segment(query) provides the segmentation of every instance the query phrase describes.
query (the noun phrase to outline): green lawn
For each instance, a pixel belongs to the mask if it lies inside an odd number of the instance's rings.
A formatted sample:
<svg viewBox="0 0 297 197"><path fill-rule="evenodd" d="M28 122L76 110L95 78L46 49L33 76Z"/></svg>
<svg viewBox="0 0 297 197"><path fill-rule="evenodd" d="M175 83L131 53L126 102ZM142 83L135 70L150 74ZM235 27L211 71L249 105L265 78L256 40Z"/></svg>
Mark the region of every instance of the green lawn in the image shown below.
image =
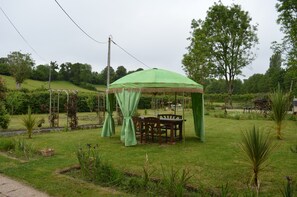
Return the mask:
<svg viewBox="0 0 297 197"><path fill-rule="evenodd" d="M120 142L119 135L120 127L116 127L116 135L109 138L100 138L100 129L84 130L33 135L33 139L29 140L24 136L27 142L32 143L36 149L41 149L47 147L56 149L56 155L52 157L33 159L26 163L21 163L0 155L0 171L9 176L27 183L40 190L44 191L53 196L124 196L111 189L107 189L62 175L55 173L58 170L78 163L76 157L75 153L79 145L84 145L88 143L99 145L103 157L113 164L116 168L135 173L142 174L142 169L147 154L150 162L157 170L154 176L161 177L161 164L167 168L173 167L177 169L188 168L193 176L190 181L193 186L209 191L219 191L221 186L227 183L234 192L242 194L246 191L247 183L250 179L251 173L245 166L241 159L242 155L237 146L240 141L242 132L250 128L254 125L261 128L265 133L271 131L274 137L274 126L273 122L265 120L236 120L217 118L206 116L205 121L206 139L205 143L200 143L194 135L193 128L193 121L189 112L186 112L186 118L185 133L186 137L184 142L171 145L145 144L140 144L134 147L126 147ZM290 152L290 147L297 144L297 124L293 121L287 121L284 130L284 140L280 141L274 139L278 146L277 150L272 154L269 167L260 175L261 187L261 192L263 196L281 196L279 191L285 180L285 176L291 176L295 181L297 178L297 153ZM6 138L0 138L0 143L8 139Z"/></svg>
<svg viewBox="0 0 297 197"><path fill-rule="evenodd" d="M89 124L97 124L99 123L99 119L96 113L94 112L85 112L83 113L79 113L77 114L78 120L78 125ZM22 123L22 117L26 116L24 115L15 115L11 116L10 122L7 130L24 130L25 128ZM48 114L33 114L36 118L38 122L38 120L43 118L45 121L41 128L47 128L49 127ZM66 113L60 113L59 116L59 127L65 127L67 123L67 118ZM4 130L0 128L0 132Z"/></svg>
<svg viewBox="0 0 297 197"><path fill-rule="evenodd" d="M54 89L62 89L73 90L77 90L81 92L94 92L77 86L67 81L52 81L51 84L51 88ZM31 90L37 89L40 88L48 88L48 82L34 80L28 79L22 83L21 87ZM5 81L6 85L8 89L15 90L16 88L16 84L14 78L10 76L0 75ZM104 86L100 85L97 85L96 88L101 91L103 91L105 90Z"/></svg>

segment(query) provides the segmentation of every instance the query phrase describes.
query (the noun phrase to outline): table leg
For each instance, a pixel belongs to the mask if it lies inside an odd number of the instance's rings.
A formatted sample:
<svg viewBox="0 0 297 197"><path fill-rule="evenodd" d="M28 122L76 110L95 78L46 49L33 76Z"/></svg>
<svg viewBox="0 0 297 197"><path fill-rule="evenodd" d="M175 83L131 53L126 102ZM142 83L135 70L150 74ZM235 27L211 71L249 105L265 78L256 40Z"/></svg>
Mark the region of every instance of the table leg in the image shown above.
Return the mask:
<svg viewBox="0 0 297 197"><path fill-rule="evenodd" d="M174 142L174 126L171 122L170 127L170 141L172 145Z"/></svg>

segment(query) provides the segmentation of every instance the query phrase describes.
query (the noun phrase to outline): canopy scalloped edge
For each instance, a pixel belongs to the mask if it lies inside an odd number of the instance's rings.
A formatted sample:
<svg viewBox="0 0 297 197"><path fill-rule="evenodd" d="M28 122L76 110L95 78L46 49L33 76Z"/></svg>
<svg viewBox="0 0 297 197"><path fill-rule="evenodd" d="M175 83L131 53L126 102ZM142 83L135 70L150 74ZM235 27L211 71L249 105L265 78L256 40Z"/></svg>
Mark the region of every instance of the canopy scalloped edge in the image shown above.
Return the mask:
<svg viewBox="0 0 297 197"><path fill-rule="evenodd" d="M109 94L118 92L122 92L123 89L130 91L139 91L139 90L144 93L149 93L166 92L181 92L196 93L200 93L204 94L203 89L193 88L126 88L122 87L124 88L116 88L108 89L106 92Z"/></svg>

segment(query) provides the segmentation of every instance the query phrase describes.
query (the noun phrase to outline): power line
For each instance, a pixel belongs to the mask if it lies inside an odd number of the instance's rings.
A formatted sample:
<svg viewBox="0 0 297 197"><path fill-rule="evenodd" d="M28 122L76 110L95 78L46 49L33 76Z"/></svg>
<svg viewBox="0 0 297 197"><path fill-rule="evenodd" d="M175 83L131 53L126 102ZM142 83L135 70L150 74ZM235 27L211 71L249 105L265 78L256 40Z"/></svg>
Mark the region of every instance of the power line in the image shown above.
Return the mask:
<svg viewBox="0 0 297 197"><path fill-rule="evenodd" d="M21 33L13 23L8 16L4 11L0 5L0 8L2 12L10 23L21 37L23 40L31 49L40 59L46 62L46 60L37 53L37 52L30 44Z"/></svg>
<svg viewBox="0 0 297 197"><path fill-rule="evenodd" d="M113 44L114 44L122 50L131 57L142 64L148 68L152 68L150 67L146 64L137 58L122 47L118 44L116 43L112 40L111 40Z"/></svg>
<svg viewBox="0 0 297 197"><path fill-rule="evenodd" d="M67 16L83 33L92 40L96 42L97 43L101 44L105 44L108 42L102 42L98 41L92 37L77 24L72 18L59 3L57 0L55 0L56 3Z"/></svg>

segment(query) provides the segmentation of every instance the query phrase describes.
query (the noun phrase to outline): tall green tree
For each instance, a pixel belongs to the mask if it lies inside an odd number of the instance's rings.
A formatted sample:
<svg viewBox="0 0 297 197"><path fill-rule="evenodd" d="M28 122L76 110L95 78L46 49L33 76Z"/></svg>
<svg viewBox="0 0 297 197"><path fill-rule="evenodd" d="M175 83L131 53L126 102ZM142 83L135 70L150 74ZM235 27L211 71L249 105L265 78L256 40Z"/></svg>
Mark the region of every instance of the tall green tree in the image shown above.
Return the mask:
<svg viewBox="0 0 297 197"><path fill-rule="evenodd" d="M279 84L283 85L285 71L281 68L282 64L281 52L276 52L271 56L270 60L270 64L268 69L265 74L266 78L266 86L268 87L269 91L274 90L278 85Z"/></svg>
<svg viewBox="0 0 297 197"><path fill-rule="evenodd" d="M257 26L251 24L251 18L247 12L242 10L239 5L225 6L221 3L215 3L208 11L205 20L192 20L192 28L191 43L188 49L188 53L184 55L183 61L183 67L187 74L196 81L200 79L204 71L206 72L207 76L217 76L225 79L228 93L229 103L232 107L232 99L231 99L234 89L234 81L236 76L242 74L242 69L249 64L255 59L255 55L252 50L254 46L259 42L256 34L257 30Z"/></svg>
<svg viewBox="0 0 297 197"><path fill-rule="evenodd" d="M65 62L67 63L63 63L60 65L60 69L58 75L58 79L60 80L69 81L70 75L70 69L71 63L69 62Z"/></svg>
<svg viewBox="0 0 297 197"><path fill-rule="evenodd" d="M39 66L35 66L37 67L33 69L31 78L35 80L46 81L50 80L49 79L49 66L47 65L37 65Z"/></svg>
<svg viewBox="0 0 297 197"><path fill-rule="evenodd" d="M34 65L34 62L30 55L31 54L23 54L20 52L11 52L7 57L7 59L11 75L15 78L16 84L17 89L19 89L24 80L30 77L32 69Z"/></svg>
<svg viewBox="0 0 297 197"><path fill-rule="evenodd" d="M278 24L281 24L281 29L282 31L285 35L283 41L284 41L285 49L288 53L288 62L287 62L289 66L293 65L297 65L297 1L295 0L278 0L278 3L276 4L276 8L279 13L278 19L277 20Z"/></svg>
<svg viewBox="0 0 297 197"><path fill-rule="evenodd" d="M115 80L119 79L125 76L126 74L127 76L127 71L125 67L124 66L121 66L117 67L117 69L115 73Z"/></svg>
<svg viewBox="0 0 297 197"><path fill-rule="evenodd" d="M244 80L243 88L243 92L246 93L264 93L269 92L269 87L267 85L267 80L265 75L263 74L255 74L249 77L249 78Z"/></svg>
<svg viewBox="0 0 297 197"><path fill-rule="evenodd" d="M106 66L101 72L100 74L101 76L102 81L104 85L107 85L107 71L108 67ZM110 83L114 82L115 80L115 72L113 68L111 66L110 69Z"/></svg>
<svg viewBox="0 0 297 197"><path fill-rule="evenodd" d="M81 81L81 82L90 83L92 78L92 69L91 65L87 64L80 64L80 73L79 77Z"/></svg>

